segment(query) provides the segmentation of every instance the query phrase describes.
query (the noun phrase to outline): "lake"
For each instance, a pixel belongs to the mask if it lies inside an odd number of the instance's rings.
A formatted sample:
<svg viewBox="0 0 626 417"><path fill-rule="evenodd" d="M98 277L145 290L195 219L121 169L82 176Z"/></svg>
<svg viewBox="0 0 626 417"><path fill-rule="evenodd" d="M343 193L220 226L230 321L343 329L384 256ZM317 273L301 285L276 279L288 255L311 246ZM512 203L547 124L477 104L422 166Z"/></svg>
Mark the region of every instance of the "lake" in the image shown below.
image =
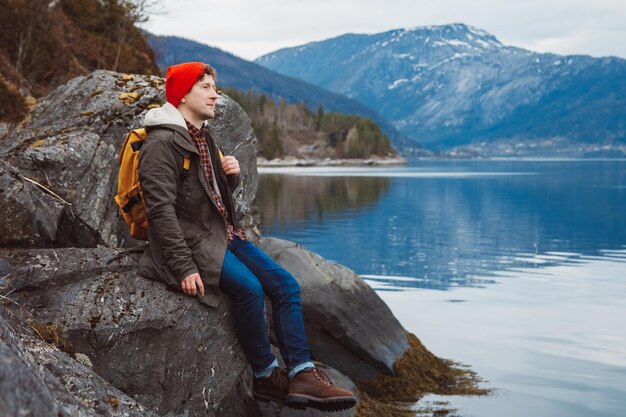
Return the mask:
<svg viewBox="0 0 626 417"><path fill-rule="evenodd" d="M531 416L535 417L626 416L626 160L505 160L497 161L413 161L405 167L373 168L262 168L257 196L263 234L295 241L326 258L347 266L363 277L385 301L406 329L416 334L434 354L470 365L495 392L490 397L449 397L427 396L414 406L418 416L425 407L453 409L455 415L466 417Z"/></svg>

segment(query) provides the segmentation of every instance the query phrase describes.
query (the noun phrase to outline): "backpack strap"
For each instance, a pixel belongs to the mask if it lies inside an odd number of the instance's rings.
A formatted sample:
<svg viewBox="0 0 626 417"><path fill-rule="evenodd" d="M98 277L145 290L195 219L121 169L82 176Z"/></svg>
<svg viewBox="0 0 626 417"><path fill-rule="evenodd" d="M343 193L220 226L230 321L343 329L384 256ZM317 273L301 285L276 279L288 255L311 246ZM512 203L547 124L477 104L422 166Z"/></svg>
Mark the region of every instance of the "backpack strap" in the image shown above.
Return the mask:
<svg viewBox="0 0 626 417"><path fill-rule="evenodd" d="M180 176L181 179L184 180L188 177L191 163L190 155L187 155L183 154L183 167L182 165L183 170Z"/></svg>

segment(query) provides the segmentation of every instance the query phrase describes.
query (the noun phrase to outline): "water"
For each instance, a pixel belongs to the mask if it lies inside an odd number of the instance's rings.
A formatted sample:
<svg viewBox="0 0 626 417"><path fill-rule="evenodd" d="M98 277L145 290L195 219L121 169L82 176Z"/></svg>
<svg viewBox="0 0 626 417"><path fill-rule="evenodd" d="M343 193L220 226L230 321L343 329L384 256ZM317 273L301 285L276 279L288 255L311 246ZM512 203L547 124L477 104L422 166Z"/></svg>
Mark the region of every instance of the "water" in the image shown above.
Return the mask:
<svg viewBox="0 0 626 417"><path fill-rule="evenodd" d="M362 276L382 297L406 328L417 335L433 353L471 365L497 393L489 397L427 397L415 405L416 411L446 401L445 407L464 417L536 416L541 417L626 416L626 195L626 161L418 161L402 168L314 168L268 169L262 172L257 200L262 221L262 234L296 241L324 257L346 265Z"/></svg>

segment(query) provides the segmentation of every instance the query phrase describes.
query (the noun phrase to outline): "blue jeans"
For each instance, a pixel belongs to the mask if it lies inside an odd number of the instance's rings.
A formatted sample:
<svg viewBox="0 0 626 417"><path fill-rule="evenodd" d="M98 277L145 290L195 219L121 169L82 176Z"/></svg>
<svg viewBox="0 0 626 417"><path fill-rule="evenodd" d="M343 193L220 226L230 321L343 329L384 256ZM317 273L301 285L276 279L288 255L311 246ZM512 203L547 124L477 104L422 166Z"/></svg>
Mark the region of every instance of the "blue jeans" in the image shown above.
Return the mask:
<svg viewBox="0 0 626 417"><path fill-rule="evenodd" d="M249 241L239 239L236 235L226 250L220 280L220 289L232 298L235 329L244 351L257 377L268 375L277 364L276 359L272 353L264 313L265 293L271 302L274 327L280 352L290 374L312 366L309 347L306 338L302 313L300 288L293 275L280 266L270 257Z"/></svg>

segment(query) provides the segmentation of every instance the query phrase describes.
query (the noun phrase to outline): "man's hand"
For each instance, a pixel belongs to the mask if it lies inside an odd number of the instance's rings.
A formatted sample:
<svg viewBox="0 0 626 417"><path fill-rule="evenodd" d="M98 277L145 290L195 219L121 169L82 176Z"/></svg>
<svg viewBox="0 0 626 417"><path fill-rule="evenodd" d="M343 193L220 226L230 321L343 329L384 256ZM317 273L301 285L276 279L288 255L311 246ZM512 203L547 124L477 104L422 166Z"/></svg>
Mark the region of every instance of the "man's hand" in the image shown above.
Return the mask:
<svg viewBox="0 0 626 417"><path fill-rule="evenodd" d="M196 287L197 287L201 296L204 296L204 287L201 279L199 273L195 273L190 275L183 279L181 283L182 291L187 295L191 296L195 296L197 292Z"/></svg>
<svg viewBox="0 0 626 417"><path fill-rule="evenodd" d="M234 175L239 174L240 170L239 164L237 160L234 156L224 156L222 159L222 168L225 174L228 175Z"/></svg>

